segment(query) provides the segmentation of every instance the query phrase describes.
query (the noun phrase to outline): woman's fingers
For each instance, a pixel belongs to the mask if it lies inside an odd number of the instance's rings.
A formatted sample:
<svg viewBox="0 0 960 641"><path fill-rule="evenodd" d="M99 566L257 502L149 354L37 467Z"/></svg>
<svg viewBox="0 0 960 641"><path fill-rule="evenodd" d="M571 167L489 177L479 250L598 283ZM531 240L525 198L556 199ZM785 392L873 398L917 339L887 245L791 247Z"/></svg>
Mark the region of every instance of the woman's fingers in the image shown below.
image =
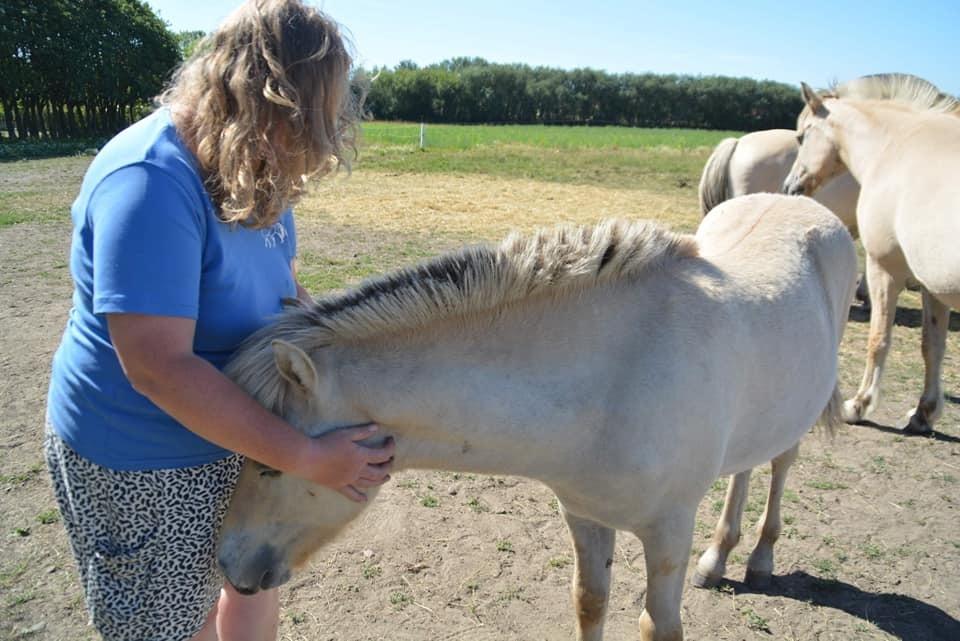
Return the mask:
<svg viewBox="0 0 960 641"><path fill-rule="evenodd" d="M346 485L335 490L350 500L356 502L366 502L367 498L365 494L361 492L353 485Z"/></svg>

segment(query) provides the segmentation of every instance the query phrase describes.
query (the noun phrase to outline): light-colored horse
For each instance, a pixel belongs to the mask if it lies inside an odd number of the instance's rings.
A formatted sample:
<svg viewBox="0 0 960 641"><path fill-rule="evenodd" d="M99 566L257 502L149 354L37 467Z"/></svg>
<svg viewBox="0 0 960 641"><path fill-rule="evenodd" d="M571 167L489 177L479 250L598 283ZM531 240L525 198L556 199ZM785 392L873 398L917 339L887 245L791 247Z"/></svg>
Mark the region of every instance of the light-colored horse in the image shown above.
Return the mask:
<svg viewBox="0 0 960 641"><path fill-rule="evenodd" d="M926 367L924 390L904 429L912 433L929 433L943 406L940 370L946 343L950 308L960 306L960 190L960 120L956 116L958 102L927 82L910 76L880 76L856 81L882 86L886 100L863 100L818 94L803 84L803 96L807 106L798 121L798 133L803 138L799 155L783 187L789 193L812 193L835 174L848 170L862 184L856 219L866 254L867 277L873 304L865 374L857 394L844 404L844 418L849 422L861 421L878 403L880 381L889 347L897 297L909 277L915 279L923 289L922 351Z"/></svg>
<svg viewBox="0 0 960 641"><path fill-rule="evenodd" d="M767 194L735 199L714 210L694 236L674 234L649 223L608 222L593 228L558 228L527 237L513 235L498 247L475 247L370 282L356 290L287 312L274 324L250 338L227 369L228 374L266 406L309 435L374 420L396 437L395 469L433 469L522 476L542 481L557 494L575 549L573 589L579 640L601 640L617 529L635 533L643 541L648 589L639 627L643 641L682 640L680 605L698 504L718 475L738 472L790 452L824 410L837 410L837 352L852 295L856 258L850 235L833 214L812 200ZM364 508L337 493L247 461L222 531L219 556L226 578L247 593L277 585ZM772 544L780 529L778 509L771 506L763 520L763 551L750 559L759 573L771 573ZM780 488L771 487L771 502L779 502Z"/></svg>
<svg viewBox="0 0 960 641"><path fill-rule="evenodd" d="M717 205L734 197L756 193L780 193L786 177L796 158L799 146L795 130L772 129L748 133L739 138L725 138L716 147L706 162L700 180L698 192L701 211L704 216ZM860 186L848 172L836 176L811 196L832 211L843 223L854 238L858 237L856 218L856 206ZM855 298L863 302L864 309L869 309L870 303L865 279L861 276Z"/></svg>
<svg viewBox="0 0 960 641"><path fill-rule="evenodd" d="M739 138L726 138L719 143L705 164L699 185L699 199L701 210L704 216L717 205L734 197L755 193L779 193L786 177L796 158L799 145L795 130L771 129L746 134ZM857 237L856 204L859 193L859 185L849 173L844 173L831 180L815 193L812 197L837 215L853 236Z"/></svg>

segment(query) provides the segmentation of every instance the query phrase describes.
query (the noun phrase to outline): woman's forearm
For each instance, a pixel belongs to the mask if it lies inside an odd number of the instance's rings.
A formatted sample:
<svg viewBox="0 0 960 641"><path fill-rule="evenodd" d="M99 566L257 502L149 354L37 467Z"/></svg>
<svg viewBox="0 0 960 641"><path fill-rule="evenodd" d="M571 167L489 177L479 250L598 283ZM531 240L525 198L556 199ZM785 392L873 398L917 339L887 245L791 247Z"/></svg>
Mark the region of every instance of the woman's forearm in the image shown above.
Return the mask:
<svg viewBox="0 0 960 641"><path fill-rule="evenodd" d="M190 353L152 363L149 373L136 382L137 389L162 409L196 434L222 447L249 457L276 469L291 471L300 469L299 458L303 452L306 438L287 423L268 411L225 375L204 359Z"/></svg>

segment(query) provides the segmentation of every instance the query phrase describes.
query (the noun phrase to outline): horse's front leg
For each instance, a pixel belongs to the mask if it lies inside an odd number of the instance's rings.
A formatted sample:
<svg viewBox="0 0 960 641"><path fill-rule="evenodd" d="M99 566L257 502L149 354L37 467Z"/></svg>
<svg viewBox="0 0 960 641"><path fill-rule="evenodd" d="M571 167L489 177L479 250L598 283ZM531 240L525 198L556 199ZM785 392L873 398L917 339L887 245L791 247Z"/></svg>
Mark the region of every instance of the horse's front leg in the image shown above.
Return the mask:
<svg viewBox="0 0 960 641"><path fill-rule="evenodd" d="M660 515L652 526L636 533L643 543L647 574L647 590L644 610L639 619L640 641L682 641L683 637L680 609L684 580L692 544L696 506L692 506L679 506L670 512Z"/></svg>
<svg viewBox="0 0 960 641"><path fill-rule="evenodd" d="M844 403L843 410L843 419L848 423L857 423L874 409L879 399L879 387L886 357L889 351L896 308L897 298L904 285L904 277L896 278L868 254L866 258L866 272L872 304L865 370L861 384L855 396Z"/></svg>
<svg viewBox="0 0 960 641"><path fill-rule="evenodd" d="M728 487L723 511L717 524L711 545L700 557L691 581L694 586L704 588L712 588L719 584L725 575L726 563L729 554L739 541L741 536L741 520L748 494L748 489L751 469L731 476Z"/></svg>
<svg viewBox="0 0 960 641"><path fill-rule="evenodd" d="M903 430L913 434L930 434L933 430L933 424L943 411L943 395L941 387L941 368L945 350L950 314L950 307L940 301L924 289L922 293L923 307L922 342L922 353L925 365L925 383L923 392L917 406L910 414L908 423Z"/></svg>
<svg viewBox="0 0 960 641"><path fill-rule="evenodd" d="M773 546L781 534L781 506L784 488L788 470L798 457L799 443L772 460L772 477L765 509L758 525L758 541L748 560L745 582L753 588L765 588L771 580L774 562Z"/></svg>
<svg viewBox="0 0 960 641"><path fill-rule="evenodd" d="M578 517L562 509L562 513L570 531L575 553L575 563L572 587L572 594L578 621L578 641L601 641L608 599L615 538L615 531L590 520Z"/></svg>

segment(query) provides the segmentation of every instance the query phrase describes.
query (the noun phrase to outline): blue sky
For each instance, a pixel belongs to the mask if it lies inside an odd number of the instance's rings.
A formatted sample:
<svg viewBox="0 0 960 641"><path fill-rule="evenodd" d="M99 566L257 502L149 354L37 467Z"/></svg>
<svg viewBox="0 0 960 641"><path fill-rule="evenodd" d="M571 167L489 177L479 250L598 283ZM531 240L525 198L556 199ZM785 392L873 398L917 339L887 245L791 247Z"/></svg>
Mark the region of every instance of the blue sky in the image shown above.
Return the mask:
<svg viewBox="0 0 960 641"><path fill-rule="evenodd" d="M905 72L921 76L954 94L960 94L960 0L890 0L710 1L696 0L652 1L488 0L481 2L426 0L316 0L312 1L348 29L355 46L357 61L368 68L408 60L424 65L458 56L479 56L494 62L514 62L563 68L588 67L614 72L645 72L744 76L798 84L802 80L816 87L870 73ZM239 2L235 0L146 0L174 30L212 30Z"/></svg>

